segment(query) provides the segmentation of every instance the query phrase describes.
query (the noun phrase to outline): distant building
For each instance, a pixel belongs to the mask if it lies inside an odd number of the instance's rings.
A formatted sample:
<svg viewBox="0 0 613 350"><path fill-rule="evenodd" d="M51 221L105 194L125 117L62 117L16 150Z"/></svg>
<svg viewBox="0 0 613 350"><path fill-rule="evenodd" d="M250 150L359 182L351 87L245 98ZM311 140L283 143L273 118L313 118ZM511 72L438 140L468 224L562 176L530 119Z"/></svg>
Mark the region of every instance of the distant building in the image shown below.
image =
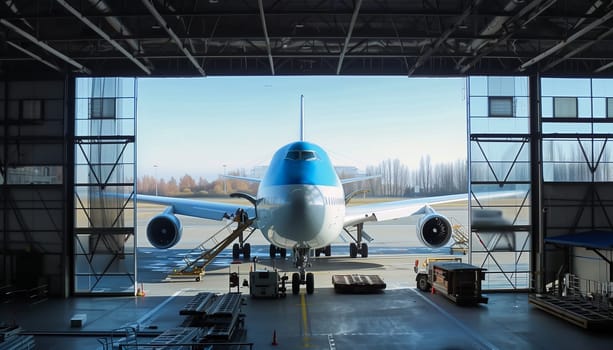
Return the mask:
<svg viewBox="0 0 613 350"><path fill-rule="evenodd" d="M268 168L268 166L257 166L251 169L251 177L259 178L263 178L265 173Z"/></svg>

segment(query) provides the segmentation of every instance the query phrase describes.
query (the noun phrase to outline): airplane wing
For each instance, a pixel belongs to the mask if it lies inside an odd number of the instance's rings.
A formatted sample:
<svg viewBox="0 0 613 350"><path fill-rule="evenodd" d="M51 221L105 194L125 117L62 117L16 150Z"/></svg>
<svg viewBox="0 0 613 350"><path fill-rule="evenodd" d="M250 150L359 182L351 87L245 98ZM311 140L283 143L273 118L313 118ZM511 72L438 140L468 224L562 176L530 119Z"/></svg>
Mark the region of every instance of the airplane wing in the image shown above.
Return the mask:
<svg viewBox="0 0 613 350"><path fill-rule="evenodd" d="M261 178L249 177L242 176L228 175L219 175L222 177L230 179L242 180L244 181L256 183L260 183L262 179Z"/></svg>
<svg viewBox="0 0 613 350"><path fill-rule="evenodd" d="M341 179L340 180L342 184L346 184L351 183L358 182L381 177L381 175L372 175L370 176L364 176L351 178ZM227 175L219 175L224 178L233 179L247 181L249 182L260 183L262 179L261 178L247 177L243 176Z"/></svg>
<svg viewBox="0 0 613 350"><path fill-rule="evenodd" d="M372 175L370 176L365 176L350 178L340 179L340 180L342 184L346 184L351 183L358 182L381 177L381 175Z"/></svg>
<svg viewBox="0 0 613 350"><path fill-rule="evenodd" d="M346 209L344 224L345 227L352 226L361 223L373 221L383 221L397 219L414 215L423 214L427 206L437 204L470 200L467 193L461 194L440 196L419 198L405 200L349 206Z"/></svg>
<svg viewBox="0 0 613 350"><path fill-rule="evenodd" d="M217 202L191 199L144 195L137 194L135 199L139 202L144 202L163 205L171 207L174 214L184 215L201 218L220 221L226 218L233 217L238 209L242 209L246 211L250 217L255 217L255 208L247 202L244 204Z"/></svg>

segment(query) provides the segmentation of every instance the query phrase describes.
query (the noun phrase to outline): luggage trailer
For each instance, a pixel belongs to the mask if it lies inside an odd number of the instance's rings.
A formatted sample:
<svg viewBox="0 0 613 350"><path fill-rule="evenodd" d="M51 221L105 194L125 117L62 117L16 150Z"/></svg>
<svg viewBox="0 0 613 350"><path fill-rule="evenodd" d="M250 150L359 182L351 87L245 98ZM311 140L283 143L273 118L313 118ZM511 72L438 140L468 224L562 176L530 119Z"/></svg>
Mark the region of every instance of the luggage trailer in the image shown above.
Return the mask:
<svg viewBox="0 0 613 350"><path fill-rule="evenodd" d="M446 262L442 261L432 263L428 265L427 272L420 272L416 277L418 288L423 291L432 291L432 293L438 292L451 300L457 304L467 304L488 303L488 298L481 295L481 281L485 279L485 273L486 269L460 262Z"/></svg>

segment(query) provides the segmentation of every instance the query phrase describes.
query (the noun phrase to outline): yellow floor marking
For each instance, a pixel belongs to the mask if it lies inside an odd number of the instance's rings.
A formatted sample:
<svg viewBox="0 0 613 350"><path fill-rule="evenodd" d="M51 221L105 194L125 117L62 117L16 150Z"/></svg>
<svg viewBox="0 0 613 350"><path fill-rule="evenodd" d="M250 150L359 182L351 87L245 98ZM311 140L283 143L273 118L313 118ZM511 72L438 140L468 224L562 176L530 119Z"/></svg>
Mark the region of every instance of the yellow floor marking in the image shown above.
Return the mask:
<svg viewBox="0 0 613 350"><path fill-rule="evenodd" d="M305 348L309 348L310 346L309 332L307 311L306 298L304 293L300 293L301 303L301 308L303 331L303 347Z"/></svg>

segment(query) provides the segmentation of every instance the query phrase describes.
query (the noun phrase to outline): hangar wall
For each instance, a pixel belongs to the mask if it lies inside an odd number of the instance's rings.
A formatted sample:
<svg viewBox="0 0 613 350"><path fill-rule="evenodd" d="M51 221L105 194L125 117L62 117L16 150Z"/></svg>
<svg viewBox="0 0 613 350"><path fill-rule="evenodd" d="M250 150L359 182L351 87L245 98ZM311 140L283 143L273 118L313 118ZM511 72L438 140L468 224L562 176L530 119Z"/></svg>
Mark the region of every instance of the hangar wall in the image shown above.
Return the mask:
<svg viewBox="0 0 613 350"><path fill-rule="evenodd" d="M469 172L471 199L471 263L488 269L484 289L530 289L536 291L550 291L574 284L577 293L586 296L596 293L607 295L613 292L613 273L611 267L613 256L613 144L609 141L613 135L613 79L595 78L564 78L473 76L468 79ZM552 243L550 239L576 234L567 244Z"/></svg>
<svg viewBox="0 0 613 350"><path fill-rule="evenodd" d="M470 259L472 264L486 269L483 288L489 290L508 290L527 289L530 285L530 261L532 246L532 231L530 225L531 206L530 199L531 188L530 123L529 77L470 76L467 83L468 99L469 173L469 190L471 198L469 209L471 216Z"/></svg>
<svg viewBox="0 0 613 350"><path fill-rule="evenodd" d="M0 81L0 231L0 287L29 294L39 290L49 295L66 297L72 294L106 293L115 294L134 294L136 290L136 273L133 205L123 195L133 194L135 174L135 149L134 144L136 105L136 78L75 79L70 77L64 80L30 81ZM122 194L113 196L104 193Z"/></svg>
<svg viewBox="0 0 613 350"><path fill-rule="evenodd" d="M135 143L136 121L136 78L77 78L76 83L74 152L75 156L74 203L74 235L71 239L74 243L74 273L73 277L75 294L120 294L135 295L137 286L136 263L135 210L133 199L136 175L136 152Z"/></svg>
<svg viewBox="0 0 613 350"><path fill-rule="evenodd" d="M66 230L68 226L66 212L70 206L67 196L70 178L66 150L70 140L68 136L69 106L71 91L71 80L54 80L50 81L0 81L0 227L2 231L0 246L0 284L20 289L33 289L39 287L47 289L50 294L67 296L69 292Z"/></svg>
<svg viewBox="0 0 613 350"><path fill-rule="evenodd" d="M543 78L541 82L542 128L543 214L543 240L576 233L576 244L565 245L545 244L544 266L547 288L554 288L557 281L563 281L570 273L584 294L603 293L610 294L613 290L613 278L610 263L613 259L611 247L613 232L613 142L613 79L597 78ZM604 245L598 247L597 241L603 241Z"/></svg>

